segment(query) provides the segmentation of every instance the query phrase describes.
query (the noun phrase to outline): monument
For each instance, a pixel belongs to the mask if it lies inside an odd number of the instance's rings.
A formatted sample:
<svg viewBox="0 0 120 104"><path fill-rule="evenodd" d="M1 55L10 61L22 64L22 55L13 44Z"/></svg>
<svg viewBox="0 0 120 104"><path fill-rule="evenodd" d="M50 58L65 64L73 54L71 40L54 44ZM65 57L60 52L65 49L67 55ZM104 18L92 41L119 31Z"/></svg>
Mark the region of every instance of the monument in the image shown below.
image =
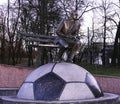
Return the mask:
<svg viewBox="0 0 120 104"><path fill-rule="evenodd" d="M104 94L99 84L93 76L92 74L91 74L86 70L80 66L73 63L73 59L79 49L80 43L78 38L77 37L79 26L78 22L76 22L77 18L77 14L73 11L71 15L73 19L62 21L58 27L57 32L60 38L58 39L60 44L64 46L60 50L58 59L62 57L61 56L66 49L70 47L70 50L68 54L68 58L66 61L68 62L55 62L46 64L39 67L30 74L25 80L21 86L18 92L17 96L13 96L5 97L2 98L3 102L3 104L117 104L117 100L118 96L113 94L105 93Z"/></svg>

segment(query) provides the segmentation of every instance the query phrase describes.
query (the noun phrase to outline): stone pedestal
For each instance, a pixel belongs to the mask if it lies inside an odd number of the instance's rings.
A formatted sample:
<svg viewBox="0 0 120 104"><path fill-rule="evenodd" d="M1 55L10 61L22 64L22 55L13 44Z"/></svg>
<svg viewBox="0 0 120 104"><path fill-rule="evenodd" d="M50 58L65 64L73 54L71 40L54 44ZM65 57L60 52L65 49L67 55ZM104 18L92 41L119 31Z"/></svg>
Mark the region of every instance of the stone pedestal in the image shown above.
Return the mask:
<svg viewBox="0 0 120 104"><path fill-rule="evenodd" d="M31 100L19 99L15 97L3 97L2 100L3 98L3 103L1 104L119 104L118 101L118 95L113 94L109 93L104 93L104 96L100 98L92 99L77 100L63 101L45 101Z"/></svg>

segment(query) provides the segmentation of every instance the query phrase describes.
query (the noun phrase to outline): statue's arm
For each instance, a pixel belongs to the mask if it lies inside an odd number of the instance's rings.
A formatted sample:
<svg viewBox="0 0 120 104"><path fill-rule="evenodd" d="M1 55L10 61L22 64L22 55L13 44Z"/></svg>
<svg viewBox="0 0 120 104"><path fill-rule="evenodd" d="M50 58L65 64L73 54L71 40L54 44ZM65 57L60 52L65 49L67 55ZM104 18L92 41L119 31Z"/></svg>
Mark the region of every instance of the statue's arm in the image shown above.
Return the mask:
<svg viewBox="0 0 120 104"><path fill-rule="evenodd" d="M65 35L62 31L63 27L64 27L64 23L65 19L61 19L63 20L58 24L56 31L56 34L61 37L65 37Z"/></svg>
<svg viewBox="0 0 120 104"><path fill-rule="evenodd" d="M79 38L80 38L79 33L80 28L80 24L79 24L76 31L76 37Z"/></svg>
<svg viewBox="0 0 120 104"><path fill-rule="evenodd" d="M77 36L79 34L80 26L80 22L77 27L76 34Z"/></svg>
<svg viewBox="0 0 120 104"><path fill-rule="evenodd" d="M69 34L69 38L73 39L76 38L80 39L79 33L80 25L81 24L78 24L75 32L74 35L71 35L71 33Z"/></svg>

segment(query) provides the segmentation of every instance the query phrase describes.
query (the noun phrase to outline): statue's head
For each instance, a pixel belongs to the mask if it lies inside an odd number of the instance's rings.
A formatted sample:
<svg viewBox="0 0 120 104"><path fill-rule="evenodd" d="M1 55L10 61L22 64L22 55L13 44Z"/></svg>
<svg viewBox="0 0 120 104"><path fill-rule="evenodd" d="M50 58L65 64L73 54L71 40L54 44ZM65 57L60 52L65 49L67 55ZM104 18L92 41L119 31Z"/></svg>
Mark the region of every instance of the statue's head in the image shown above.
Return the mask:
<svg viewBox="0 0 120 104"><path fill-rule="evenodd" d="M72 19L76 20L78 16L78 14L77 10L73 10L72 12L71 10L71 15Z"/></svg>

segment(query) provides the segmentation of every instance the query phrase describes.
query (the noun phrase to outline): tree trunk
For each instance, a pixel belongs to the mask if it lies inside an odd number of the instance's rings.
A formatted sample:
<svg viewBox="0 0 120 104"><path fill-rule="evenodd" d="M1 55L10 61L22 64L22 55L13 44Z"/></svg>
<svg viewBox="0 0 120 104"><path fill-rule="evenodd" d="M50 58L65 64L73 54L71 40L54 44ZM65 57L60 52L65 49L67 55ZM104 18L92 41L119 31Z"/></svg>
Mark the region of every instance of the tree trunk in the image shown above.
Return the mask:
<svg viewBox="0 0 120 104"><path fill-rule="evenodd" d="M42 0L38 2L41 2L40 5L41 3L40 8L40 34L45 35L45 31L46 29L45 25L47 24L47 0ZM47 56L47 52L45 51L45 47L39 47L38 49L36 61L36 65L38 66L44 64L45 64L45 59L46 61L45 56Z"/></svg>
<svg viewBox="0 0 120 104"><path fill-rule="evenodd" d="M4 65L5 61L5 45L6 47L5 42L5 19L3 19L2 22L2 35L1 48L1 63L3 63Z"/></svg>
<svg viewBox="0 0 120 104"><path fill-rule="evenodd" d="M106 11L105 9L105 14L104 27L104 31L103 36L104 34L103 43L103 58L102 56L103 60L103 65L106 65L106 25L107 19L106 15Z"/></svg>
<svg viewBox="0 0 120 104"><path fill-rule="evenodd" d="M118 43L118 41L120 38L120 20L117 28L117 30L114 44L114 48L112 58L112 65L115 65L119 62L120 64L120 55L119 57L120 51L119 49L120 45L119 47L120 43L119 44L120 40ZM118 62L117 61L118 59Z"/></svg>

